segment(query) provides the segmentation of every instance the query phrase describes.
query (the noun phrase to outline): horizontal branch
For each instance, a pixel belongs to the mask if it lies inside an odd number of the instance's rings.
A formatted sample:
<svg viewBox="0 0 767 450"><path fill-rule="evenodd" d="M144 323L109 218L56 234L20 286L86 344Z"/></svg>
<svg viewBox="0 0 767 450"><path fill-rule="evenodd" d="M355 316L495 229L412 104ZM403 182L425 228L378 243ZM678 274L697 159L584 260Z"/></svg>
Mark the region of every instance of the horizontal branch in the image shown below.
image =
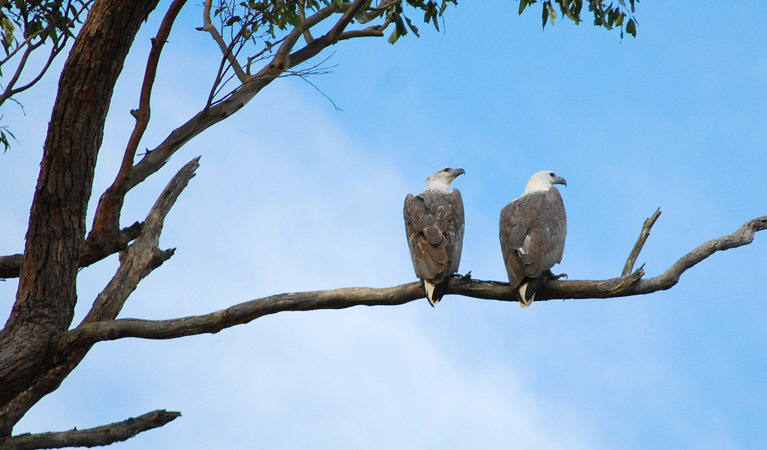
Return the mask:
<svg viewBox="0 0 767 450"><path fill-rule="evenodd" d="M0 440L0 450L17 450L48 449L70 447L90 447L103 446L126 440L144 431L161 427L180 416L180 412L169 412L165 410L156 410L141 416L110 424L89 429L80 430L76 429L60 432L49 432L37 434L23 434Z"/></svg>
<svg viewBox="0 0 767 450"><path fill-rule="evenodd" d="M79 267L87 267L117 252L125 249L128 243L136 239L141 233L143 223L136 222L130 226L122 229L120 240L111 241L105 245L98 248L88 246L86 241L86 249L81 256L79 263ZM23 256L21 253L7 256L0 256L0 279L9 278L19 278Z"/></svg>
<svg viewBox="0 0 767 450"><path fill-rule="evenodd" d="M209 314L176 319L155 321L134 319L123 319L83 324L70 331L62 333L52 340L53 350L65 354L83 346L91 345L96 342L131 337L151 339L169 339L206 333L216 333L226 328L247 323L262 316L287 311L303 311L325 309L339 309L362 305L399 305L424 297L424 292L420 283L415 282L388 288L346 288L322 291L280 294L249 301ZM537 293L536 300L602 298L621 297L649 293L670 288L677 282L682 273L715 252L746 245L753 241L755 232L767 229L767 215L748 222L732 234L708 241L682 257L661 275L646 280L642 279L644 272L641 268L627 276L600 281L580 280L565 281L553 280L547 281ZM449 282L447 293L483 299L506 301L517 301L516 295L507 283L475 280L467 276L455 276Z"/></svg>

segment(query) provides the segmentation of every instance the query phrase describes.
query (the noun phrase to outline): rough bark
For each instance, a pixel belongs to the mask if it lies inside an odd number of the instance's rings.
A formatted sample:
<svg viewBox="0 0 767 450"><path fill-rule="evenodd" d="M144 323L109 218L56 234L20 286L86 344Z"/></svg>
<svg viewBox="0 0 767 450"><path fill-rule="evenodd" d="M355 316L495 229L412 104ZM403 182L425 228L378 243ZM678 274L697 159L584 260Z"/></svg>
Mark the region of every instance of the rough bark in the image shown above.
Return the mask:
<svg viewBox="0 0 767 450"><path fill-rule="evenodd" d="M0 336L0 405L5 405L12 399L38 381L54 362L46 347L50 337L66 329L71 323L77 298L76 277L85 242L87 204L91 194L94 169L103 134L103 127L115 84L140 25L156 5L157 0L103 0L95 3L84 24L63 69L45 143L40 173L32 205L17 297L12 312ZM7 436L23 413L17 412L0 416L0 436Z"/></svg>

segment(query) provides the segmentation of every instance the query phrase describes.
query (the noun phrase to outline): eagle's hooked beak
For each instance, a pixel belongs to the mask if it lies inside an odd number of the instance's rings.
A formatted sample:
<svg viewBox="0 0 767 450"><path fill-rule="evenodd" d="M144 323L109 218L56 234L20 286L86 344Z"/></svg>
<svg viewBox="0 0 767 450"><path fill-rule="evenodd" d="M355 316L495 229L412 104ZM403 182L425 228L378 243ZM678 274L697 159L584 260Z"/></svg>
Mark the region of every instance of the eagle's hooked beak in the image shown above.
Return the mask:
<svg viewBox="0 0 767 450"><path fill-rule="evenodd" d="M451 169L451 178L454 179L460 175L465 174L465 172L463 169L457 168L459 169Z"/></svg>

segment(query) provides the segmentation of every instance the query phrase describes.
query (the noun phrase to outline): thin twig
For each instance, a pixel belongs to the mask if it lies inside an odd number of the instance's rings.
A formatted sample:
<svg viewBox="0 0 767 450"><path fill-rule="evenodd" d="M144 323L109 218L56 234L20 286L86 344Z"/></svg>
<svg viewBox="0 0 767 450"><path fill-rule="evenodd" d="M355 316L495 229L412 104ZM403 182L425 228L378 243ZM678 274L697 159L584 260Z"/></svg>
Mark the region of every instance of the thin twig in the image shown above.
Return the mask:
<svg viewBox="0 0 767 450"><path fill-rule="evenodd" d="M298 14L302 24L306 22L305 11L305 0L298 0ZM304 37L307 44L311 44L314 39L309 29L307 29L303 34Z"/></svg>
<svg viewBox="0 0 767 450"><path fill-rule="evenodd" d="M204 4L203 18L204 24L199 30L208 32L217 44L237 75L238 79L243 83L248 80L248 75L243 70L233 53L231 48L226 44L216 28L212 25L210 17L212 2L212 0L206 0Z"/></svg>
<svg viewBox="0 0 767 450"><path fill-rule="evenodd" d="M650 230L661 214L660 207L653 214L652 216L644 221L640 235L631 251L621 274L621 277L626 277L631 273L641 251L646 241L650 234Z"/></svg>

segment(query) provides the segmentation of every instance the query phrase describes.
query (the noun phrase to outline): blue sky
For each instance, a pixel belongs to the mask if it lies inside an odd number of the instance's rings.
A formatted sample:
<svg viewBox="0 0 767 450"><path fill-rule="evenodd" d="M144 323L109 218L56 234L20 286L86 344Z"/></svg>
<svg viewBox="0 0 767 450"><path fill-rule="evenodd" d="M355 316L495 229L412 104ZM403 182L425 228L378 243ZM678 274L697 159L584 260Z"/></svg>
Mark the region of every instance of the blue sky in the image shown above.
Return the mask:
<svg viewBox="0 0 767 450"><path fill-rule="evenodd" d="M278 80L235 116L191 141L163 170L128 196L124 224L142 219L171 175L191 158L202 154L201 168L168 217L160 245L178 248L176 255L141 284L120 317L167 318L204 313L275 293L353 286L384 287L414 281L400 213L405 194L422 190L425 176L444 166L463 167L467 174L455 180L466 204L466 234L460 271L481 279L506 280L496 230L501 207L520 194L531 173L551 168L569 181L562 192L570 221L564 259L556 269L577 280L617 277L646 217L659 206L663 212L638 261L652 277L702 242L730 233L767 210L764 169L767 165L767 53L754 2L737 2L718 9L646 2L638 4L638 37L620 39L618 33L559 21L542 32L538 9L517 17L517 2L485 1L448 8L441 33L422 25L420 40L408 35L393 46L375 39L344 42L325 54L334 73L310 78L342 111L298 77ZM88 428L161 408L181 411L184 417L113 448L333 448L522 448L526 449L755 448L763 444L767 413L765 304L762 283L767 265L765 237L758 234L754 244L715 255L687 272L672 290L634 298L536 303L522 311L516 304L448 296L434 309L424 299L402 306L281 314L212 335L162 342L130 340L98 344L77 370L23 419L15 432ZM218 63L217 46L193 27L201 25L199 9L190 3L166 47L153 98L152 122L141 148L154 146L201 107ZM52 72L38 90L19 97L27 114L8 104L1 113L20 142L0 157L2 255L20 252L57 78ZM113 101L97 171L94 203L115 175L130 130L148 44L160 18L150 19L127 62ZM118 260L114 257L80 273L78 319L114 272ZM0 313L7 318L17 281L0 282Z"/></svg>

